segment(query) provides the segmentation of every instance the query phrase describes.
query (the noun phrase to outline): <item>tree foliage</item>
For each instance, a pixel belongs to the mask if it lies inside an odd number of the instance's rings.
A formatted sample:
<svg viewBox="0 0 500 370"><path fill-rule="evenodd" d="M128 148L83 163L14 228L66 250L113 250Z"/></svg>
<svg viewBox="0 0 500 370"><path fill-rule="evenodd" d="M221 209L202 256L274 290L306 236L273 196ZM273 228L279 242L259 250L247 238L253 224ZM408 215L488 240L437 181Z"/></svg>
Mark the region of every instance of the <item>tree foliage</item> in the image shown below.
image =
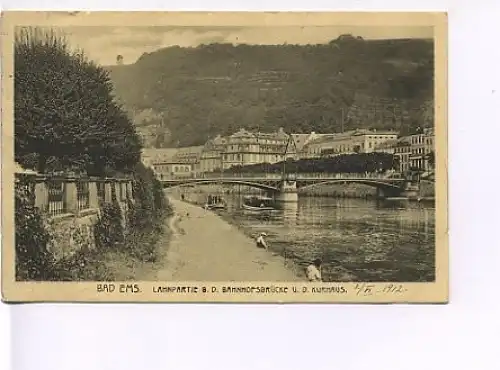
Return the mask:
<svg viewBox="0 0 500 370"><path fill-rule="evenodd" d="M218 134L232 134L240 128L252 130L274 131L282 126L287 132L300 133L329 133L358 128L395 129L410 133L415 126L433 126L424 113L433 100L433 40L365 40L354 37L342 37L324 45L245 45L219 44L202 45L193 48L171 47L143 55L135 64L108 67L118 95L128 109L139 114L145 110L165 117L162 129L170 134L161 139L156 133L161 120L137 121L141 131L153 138L148 144L156 146L177 146L200 145Z"/></svg>
<svg viewBox="0 0 500 370"><path fill-rule="evenodd" d="M37 28L22 28L16 35L14 49L15 77L14 81L15 93L15 156L17 161L26 167L36 169L41 172L59 167L67 169L72 168L92 174L103 174L106 168L126 171L139 160L141 147L139 138L134 127L121 107L114 101L112 93L113 87L106 70L87 59L82 51L72 51L64 38L55 32Z"/></svg>
<svg viewBox="0 0 500 370"><path fill-rule="evenodd" d="M293 173L363 173L367 172L370 173L389 170L398 168L399 164L396 157L391 154L385 153L360 153L358 154L348 154L340 155L330 158L291 160L286 161L286 173ZM228 173L281 173L283 169L283 162L272 164L262 163L246 166L235 166L227 170Z"/></svg>
<svg viewBox="0 0 500 370"><path fill-rule="evenodd" d="M162 184L156 178L152 170L140 163L135 166L133 184L134 204L129 204L129 208L127 216L129 228L129 232L127 236L127 244L134 255L142 260L151 262L156 260L158 251L157 244L157 237L162 234L165 216L170 216L172 212L172 208L165 196Z"/></svg>
<svg viewBox="0 0 500 370"><path fill-rule="evenodd" d="M426 157L427 160L429 165L433 168L435 167L435 153L436 152L432 151L428 153Z"/></svg>
<svg viewBox="0 0 500 370"><path fill-rule="evenodd" d="M45 226L42 218L38 209L34 207L33 201L23 193L22 186L16 186L15 191L15 232L16 280L45 280L50 279L51 268L53 264L54 260L47 248L48 243L50 239L50 235Z"/></svg>

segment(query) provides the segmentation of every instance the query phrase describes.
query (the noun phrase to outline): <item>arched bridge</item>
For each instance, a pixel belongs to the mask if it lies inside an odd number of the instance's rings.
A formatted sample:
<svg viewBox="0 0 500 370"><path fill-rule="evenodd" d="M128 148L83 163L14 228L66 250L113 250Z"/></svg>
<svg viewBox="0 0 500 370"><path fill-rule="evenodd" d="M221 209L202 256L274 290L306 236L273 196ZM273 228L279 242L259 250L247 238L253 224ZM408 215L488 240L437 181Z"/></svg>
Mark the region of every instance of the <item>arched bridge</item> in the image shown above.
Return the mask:
<svg viewBox="0 0 500 370"><path fill-rule="evenodd" d="M253 187L272 192L280 192L284 177L280 174L204 174L193 177L183 177L164 179L159 179L165 188L170 188L179 186L211 184L232 184ZM400 191L406 182L405 178L393 177L383 174L329 174L323 173L313 174L298 174L292 178L287 178L295 181L297 189L312 187L321 184L337 184L358 183L384 190Z"/></svg>

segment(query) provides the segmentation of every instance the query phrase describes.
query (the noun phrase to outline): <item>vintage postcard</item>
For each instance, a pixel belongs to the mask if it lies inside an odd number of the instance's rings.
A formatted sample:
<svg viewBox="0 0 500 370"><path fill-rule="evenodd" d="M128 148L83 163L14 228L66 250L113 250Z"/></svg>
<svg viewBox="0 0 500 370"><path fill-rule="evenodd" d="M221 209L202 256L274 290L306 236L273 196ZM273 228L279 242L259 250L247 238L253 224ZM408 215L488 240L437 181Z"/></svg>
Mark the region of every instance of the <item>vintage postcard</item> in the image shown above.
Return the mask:
<svg viewBox="0 0 500 370"><path fill-rule="evenodd" d="M447 17L445 13L346 13L72 12L4 12L2 24L2 293L7 302L251 302L274 303L446 303L448 299L447 175Z"/></svg>

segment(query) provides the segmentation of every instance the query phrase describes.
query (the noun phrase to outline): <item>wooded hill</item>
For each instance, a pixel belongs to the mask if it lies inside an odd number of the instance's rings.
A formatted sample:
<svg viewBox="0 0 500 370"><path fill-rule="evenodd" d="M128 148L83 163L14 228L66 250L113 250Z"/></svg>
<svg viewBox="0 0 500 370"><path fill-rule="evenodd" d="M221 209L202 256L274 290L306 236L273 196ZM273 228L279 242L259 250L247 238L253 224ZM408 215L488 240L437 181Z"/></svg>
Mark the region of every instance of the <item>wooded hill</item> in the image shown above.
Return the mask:
<svg viewBox="0 0 500 370"><path fill-rule="evenodd" d="M252 130L273 131L282 126L287 132L306 133L313 131L324 133L358 128L397 129L406 133L420 126L433 126L433 41L418 39L378 40L365 40L347 35L322 45L248 45L212 44L189 48L169 47L142 55L135 64L107 67L115 87L115 93L132 115L139 130L150 134L152 141L144 144L157 147L199 145L217 134L230 134L241 128Z"/></svg>

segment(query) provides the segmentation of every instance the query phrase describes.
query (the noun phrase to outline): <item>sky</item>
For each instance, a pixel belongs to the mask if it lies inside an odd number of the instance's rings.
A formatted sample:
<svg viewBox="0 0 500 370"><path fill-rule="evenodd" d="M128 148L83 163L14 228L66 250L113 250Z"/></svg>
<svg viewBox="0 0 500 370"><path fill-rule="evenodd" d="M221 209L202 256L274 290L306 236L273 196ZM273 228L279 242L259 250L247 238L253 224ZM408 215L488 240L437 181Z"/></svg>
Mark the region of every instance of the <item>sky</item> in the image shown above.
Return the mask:
<svg viewBox="0 0 500 370"><path fill-rule="evenodd" d="M143 53L151 52L164 47L177 45L183 47L195 47L201 44L217 43L250 44L316 44L327 43L342 34L350 34L368 39L409 38L433 38L433 27L341 27L337 26L309 27L178 27L141 27L137 26L125 27L77 26L68 26L60 29L73 47L83 49L87 56L100 64L107 65L115 64L117 55L122 55L125 64L134 63Z"/></svg>

